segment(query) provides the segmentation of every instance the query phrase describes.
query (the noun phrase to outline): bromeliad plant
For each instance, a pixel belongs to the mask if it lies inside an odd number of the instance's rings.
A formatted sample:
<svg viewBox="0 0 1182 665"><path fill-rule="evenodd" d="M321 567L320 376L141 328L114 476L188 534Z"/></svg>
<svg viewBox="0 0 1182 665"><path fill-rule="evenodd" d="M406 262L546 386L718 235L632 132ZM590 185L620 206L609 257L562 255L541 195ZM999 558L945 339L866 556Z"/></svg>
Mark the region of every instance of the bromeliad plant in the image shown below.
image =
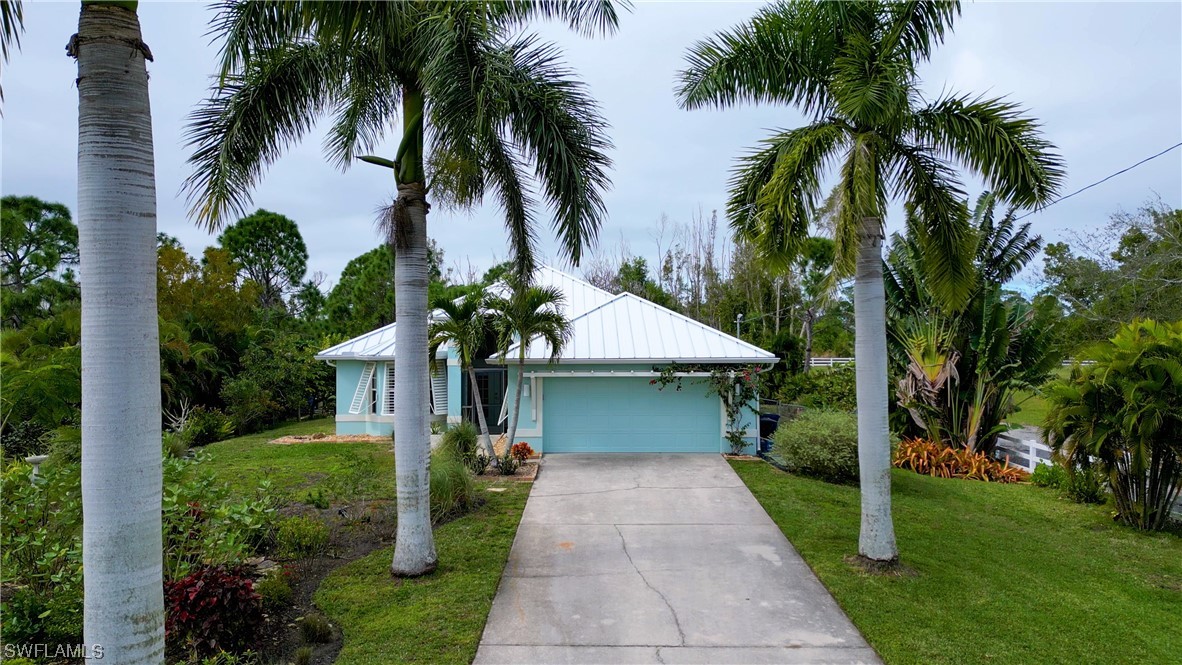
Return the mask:
<svg viewBox="0 0 1182 665"><path fill-rule="evenodd" d="M757 388L761 372L766 368L760 365L722 365L672 363L666 366L657 366L652 369L660 375L650 381L650 385L657 385L660 391L672 384L679 392L682 388L682 378L691 376L708 387L709 394L716 394L722 399L727 423L726 438L731 447L731 454L742 454L746 447L747 428L742 422L744 409L758 416L758 410L750 405L758 397Z"/></svg>
<svg viewBox="0 0 1182 665"><path fill-rule="evenodd" d="M913 438L902 441L896 451L894 462L894 467L911 470L920 474L943 478L959 478L989 482L1014 483L1026 480L1029 476L1024 470L1010 466L993 458L987 454L960 447L950 447L938 442L920 438Z"/></svg>
<svg viewBox="0 0 1182 665"><path fill-rule="evenodd" d="M1044 427L1044 436L1054 449L1077 466L1097 465L1106 474L1121 520L1144 531L1164 529L1170 517L1170 509L1182 490L1182 322L1166 323L1143 320L1126 325L1107 343L1097 346L1092 353L1096 365L1075 367L1068 378L1054 382L1048 390L1051 405Z"/></svg>

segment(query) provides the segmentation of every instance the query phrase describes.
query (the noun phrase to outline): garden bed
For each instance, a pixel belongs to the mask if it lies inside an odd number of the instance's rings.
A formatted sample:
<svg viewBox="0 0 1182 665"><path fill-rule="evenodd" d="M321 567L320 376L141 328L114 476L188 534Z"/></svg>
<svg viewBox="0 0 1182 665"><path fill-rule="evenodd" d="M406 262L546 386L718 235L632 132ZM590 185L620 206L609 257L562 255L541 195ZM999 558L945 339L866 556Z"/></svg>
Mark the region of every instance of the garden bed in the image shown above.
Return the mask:
<svg viewBox="0 0 1182 665"><path fill-rule="evenodd" d="M540 469L541 464L539 459L531 459L521 464L512 475L502 475L500 471L496 468L491 466L482 474L478 478L489 480L503 479L524 482L531 482L535 480Z"/></svg>
<svg viewBox="0 0 1182 665"><path fill-rule="evenodd" d="M289 435L270 440L269 443L285 445L311 443L390 443L392 439L388 436L364 435L363 434L349 435L330 434L320 432L306 435Z"/></svg>

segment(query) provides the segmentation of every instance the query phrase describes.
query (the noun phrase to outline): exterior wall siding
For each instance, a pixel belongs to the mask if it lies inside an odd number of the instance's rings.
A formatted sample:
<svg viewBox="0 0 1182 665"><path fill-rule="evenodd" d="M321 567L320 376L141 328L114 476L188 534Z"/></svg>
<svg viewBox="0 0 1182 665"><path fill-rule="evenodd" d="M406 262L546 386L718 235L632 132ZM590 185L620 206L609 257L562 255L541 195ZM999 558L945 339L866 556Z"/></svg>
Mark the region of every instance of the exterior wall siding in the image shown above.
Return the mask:
<svg viewBox="0 0 1182 665"><path fill-rule="evenodd" d="M675 431L678 421L706 422L699 412L703 407L661 399L662 393L656 385L647 385L651 377L629 376L633 372L650 372L652 365L605 364L581 365L564 363L559 365L526 365L525 372L595 372L596 377L564 379L567 381L621 381L631 385L631 397L644 402L635 406L646 410L652 417L651 427L642 422L643 440L636 445L669 450L678 450L677 434L662 435L661 430ZM575 400L577 404L568 405L572 413L578 412L603 414L605 409L610 409L610 391L584 391L564 389L561 377L539 378L532 382L527 375L524 383L530 390L530 396L523 395L516 441L525 441L538 452L546 452L546 431L543 411L547 397L546 386L558 384L560 391L553 391L553 400ZM349 407L365 364L361 361L340 360L336 362L336 433L341 434L366 434L389 437L393 429L393 416L380 414L386 375L384 362L375 363L375 379L378 383L379 414L372 414L368 399L360 414L349 414ZM448 351L448 421L459 422L461 415L461 372L454 351ZM730 446L723 436L721 407L715 397L706 408L710 410L712 432L717 433L717 449L710 452L729 452ZM754 452L758 434L757 415L745 409L743 420L749 434L747 452ZM683 391L700 392L706 403L706 389L691 376L683 379ZM509 364L507 398L511 400L517 381L516 365ZM670 424L666 428L657 423L662 420ZM564 413L562 404L556 413ZM675 391L671 385L664 392ZM658 430L654 437L650 429ZM757 409L757 401L750 406Z"/></svg>

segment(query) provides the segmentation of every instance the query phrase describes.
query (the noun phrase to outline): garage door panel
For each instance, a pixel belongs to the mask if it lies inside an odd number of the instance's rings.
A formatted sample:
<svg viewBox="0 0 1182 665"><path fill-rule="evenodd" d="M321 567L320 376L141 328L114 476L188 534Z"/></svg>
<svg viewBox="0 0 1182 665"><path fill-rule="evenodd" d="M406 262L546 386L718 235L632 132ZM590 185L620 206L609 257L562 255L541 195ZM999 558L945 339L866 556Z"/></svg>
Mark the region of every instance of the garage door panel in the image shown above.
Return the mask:
<svg viewBox="0 0 1182 665"><path fill-rule="evenodd" d="M544 452L720 452L721 413L718 396L708 395L705 387L686 381L681 392L669 387L662 391L642 378L581 377L545 379L543 394L543 422Z"/></svg>

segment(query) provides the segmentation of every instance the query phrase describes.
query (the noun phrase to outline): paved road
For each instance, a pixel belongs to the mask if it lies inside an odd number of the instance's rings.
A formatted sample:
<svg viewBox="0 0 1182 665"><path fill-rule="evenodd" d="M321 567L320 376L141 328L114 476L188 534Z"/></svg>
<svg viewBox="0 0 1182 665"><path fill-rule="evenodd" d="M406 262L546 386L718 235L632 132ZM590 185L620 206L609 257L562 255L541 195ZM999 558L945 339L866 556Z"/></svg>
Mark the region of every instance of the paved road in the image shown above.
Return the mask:
<svg viewBox="0 0 1182 665"><path fill-rule="evenodd" d="M879 659L727 463L716 455L566 455L548 455L529 499L475 660L476 664L635 663L880 663Z"/></svg>

